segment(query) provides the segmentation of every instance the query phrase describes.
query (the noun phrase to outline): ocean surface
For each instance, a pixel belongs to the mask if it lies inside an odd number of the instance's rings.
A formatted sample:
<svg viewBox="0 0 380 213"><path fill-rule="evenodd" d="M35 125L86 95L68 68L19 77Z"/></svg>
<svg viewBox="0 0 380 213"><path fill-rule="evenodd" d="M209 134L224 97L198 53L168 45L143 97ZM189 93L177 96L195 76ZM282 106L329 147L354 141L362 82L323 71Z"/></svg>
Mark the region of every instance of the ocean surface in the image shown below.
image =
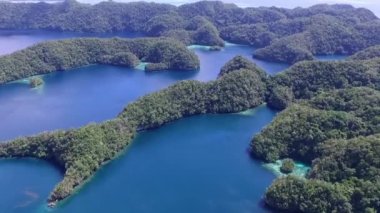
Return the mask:
<svg viewBox="0 0 380 213"><path fill-rule="evenodd" d="M140 133L129 149L120 157L106 166L76 194L53 210L46 208L46 200L50 192L62 178L62 172L47 162L32 159L16 160L0 160L0 212L136 212L268 212L261 204L261 198L266 188L276 176L260 163L251 159L247 153L247 148L253 134L258 132L272 120L276 113L264 105L250 111L236 114L210 115L195 116L171 123L159 129ZM215 79L221 67L229 60L238 54L251 58L254 48L247 46L228 44L224 50L217 52L209 51L204 47L188 47L194 50L200 59L202 68L198 71L186 72L177 71L145 72L141 70L110 66L97 65L44 75L45 84L41 88L31 89L23 80L0 86L0 141L49 130L75 128L93 122L100 122L115 117L125 105L144 95L161 89L181 80L194 79L206 82ZM40 31L16 32L8 31L0 33L0 55L8 54L39 42L49 40L86 36L109 37L114 35L96 35L64 33L51 33ZM286 69L289 65L254 60L258 65L269 73L274 74ZM135 37L140 35L123 34L118 36Z"/></svg>

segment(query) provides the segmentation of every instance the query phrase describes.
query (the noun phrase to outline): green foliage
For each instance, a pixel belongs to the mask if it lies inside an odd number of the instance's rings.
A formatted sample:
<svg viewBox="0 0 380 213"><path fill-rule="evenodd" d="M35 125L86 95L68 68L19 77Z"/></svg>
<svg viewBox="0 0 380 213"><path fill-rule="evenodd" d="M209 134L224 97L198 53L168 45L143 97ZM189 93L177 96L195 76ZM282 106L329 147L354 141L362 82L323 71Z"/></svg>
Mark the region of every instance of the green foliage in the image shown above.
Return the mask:
<svg viewBox="0 0 380 213"><path fill-rule="evenodd" d="M339 90L323 91L312 98L290 106L284 111L266 128L260 134L255 136L251 145L253 155L268 161L273 161L281 158L288 157L312 164L311 170L306 177L310 180L299 180L291 178L282 179L275 181L266 193L265 200L270 207L291 212L375 212L379 207L380 187L379 183L380 175L380 127L380 107L380 91L366 87L353 87ZM343 198L336 200L336 196Z"/></svg>
<svg viewBox="0 0 380 213"><path fill-rule="evenodd" d="M265 195L265 200L266 204L273 208L283 211L290 212L303 212L307 213L332 212L345 212L349 213L354 212L377 212L380 206L379 200L380 196L380 186L379 182L371 182L353 178L343 183L337 183L333 184L328 182L311 179L312 180L303 179L292 176L288 176L286 177L277 179L268 189Z"/></svg>
<svg viewBox="0 0 380 213"><path fill-rule="evenodd" d="M50 202L61 200L72 194L75 188L89 178L106 162L112 159L130 143L135 133L135 128L121 119L116 119L100 124L93 124L77 129L65 131L61 131L41 134L36 136L20 138L10 142L0 144L0 157L31 157L43 159L53 162L65 170L64 178L55 188L49 198Z"/></svg>
<svg viewBox="0 0 380 213"><path fill-rule="evenodd" d="M42 78L40 77L32 77L29 81L30 86L31 88L35 88L42 85L44 82Z"/></svg>
<svg viewBox="0 0 380 213"><path fill-rule="evenodd" d="M222 76L218 80L205 83L194 81L184 81L174 85L162 91L145 96L137 101L127 106L119 116L138 126L138 129L146 129L155 128L167 123L178 119L184 117L197 114L210 113L222 113L237 112L257 106L263 103L266 89L266 85L261 76L261 70L256 70L241 69Z"/></svg>
<svg viewBox="0 0 380 213"><path fill-rule="evenodd" d="M281 172L287 174L291 173L294 169L295 168L295 164L293 160L289 158L287 158L283 160L280 169Z"/></svg>
<svg viewBox="0 0 380 213"><path fill-rule="evenodd" d="M278 210L290 212L305 212L309 213L332 212L337 212L342 213L347 212L352 212L352 207L347 196L343 193L335 186L325 182L313 180L307 180L291 176L286 176L288 177L278 179L270 186L265 195L265 201L267 205Z"/></svg>
<svg viewBox="0 0 380 213"><path fill-rule="evenodd" d="M282 62L286 63L293 64L299 61L308 60L313 60L314 58L312 53L301 45L309 43L299 34L297 34L282 39L264 48L256 50L253 55L256 58L271 61L278 62Z"/></svg>
<svg viewBox="0 0 380 213"><path fill-rule="evenodd" d="M196 44L202 45L219 46L224 46L224 41L219 37L219 33L216 27L211 24L212 23L209 23L205 24L195 31L193 35L193 39L194 39Z"/></svg>
<svg viewBox="0 0 380 213"><path fill-rule="evenodd" d="M251 144L252 153L257 157L266 161L273 161L287 157L303 161L309 163L318 156L317 146L329 139L347 139L362 135L366 135L369 131L367 125L360 119L349 113L336 111L327 111L314 109L306 106L294 104L279 114L274 121L259 134L254 137Z"/></svg>
<svg viewBox="0 0 380 213"><path fill-rule="evenodd" d="M168 122L187 116L204 113L237 112L257 106L263 103L266 89L266 82L262 81L261 70L255 70L242 69L227 74L215 81L204 83L193 81L183 81L164 90L142 97L137 101L127 106L118 118L99 124L92 124L73 130L44 133L36 136L20 138L9 142L0 144L0 158L21 157L31 157L43 159L53 162L65 171L64 178L55 188L49 198L50 203L59 201L71 195L75 189L92 176L103 164L112 159L131 142L137 130L141 130L158 127ZM160 58L151 58L151 60L163 60ZM123 58L127 55L122 54L117 56ZM164 56L169 53L165 52L159 54Z"/></svg>
<svg viewBox="0 0 380 213"><path fill-rule="evenodd" d="M349 59L354 60L366 60L380 57L380 45L375 45L377 46L372 46L368 48L358 52L355 54L349 57Z"/></svg>
<svg viewBox="0 0 380 213"><path fill-rule="evenodd" d="M240 8L232 4L226 4L216 1L204 1L182 5L178 7L167 4L163 4L140 2L129 3L103 2L93 5L82 4L72 0L68 0L55 4L41 3L31 4L13 4L4 2L0 3L0 29L37 29L61 31L88 32L138 32L150 36L165 36L175 38L187 44L196 44L214 46L223 46L223 39L231 42L254 45L263 48L254 53L255 57L267 60L293 63L303 60L312 60L314 55L339 54L351 54L371 46L380 44L380 24L377 17L371 11L344 5L318 5L308 8L285 9L275 8Z"/></svg>
<svg viewBox="0 0 380 213"><path fill-rule="evenodd" d="M185 22L182 17L176 14L166 14L162 15L159 15L152 18L146 23L145 32L149 35L156 36L160 36L164 32L171 30L183 29Z"/></svg>
<svg viewBox="0 0 380 213"><path fill-rule="evenodd" d="M268 27L276 36L272 37L280 39L274 40L268 45L254 53L254 57L280 62L284 62L292 64L304 60L313 60L313 56L318 55L343 54L351 54L364 49L373 45L379 44L380 40L374 39L377 32L366 30L366 28L361 28L363 23L357 19L355 23L348 20L350 18L329 14L318 14L306 18L297 18L287 22L280 21ZM371 27L375 29L379 28L380 26L374 17ZM276 32L278 28L285 31Z"/></svg>
<svg viewBox="0 0 380 213"><path fill-rule="evenodd" d="M230 26L222 28L220 33L222 37L223 38L228 41L235 43L243 44L252 45L256 47L264 47L268 45L276 38L277 38L276 34L273 33L269 31L267 26L262 24L253 25L249 24L244 24L246 25L238 25Z"/></svg>
<svg viewBox="0 0 380 213"><path fill-rule="evenodd" d="M353 61L331 62L301 62L291 67L287 70L271 78L271 82L269 86L269 93L267 101L269 106L280 109L282 109L290 104L287 104L294 99L310 99L320 92L325 91L330 91L335 89L339 89L364 86L376 89L380 89L380 73L378 69L380 62L379 58L368 61Z"/></svg>
<svg viewBox="0 0 380 213"><path fill-rule="evenodd" d="M116 53L116 54L112 56L110 55L105 55L98 60L98 63L105 64L120 66L130 67L134 67L138 65L140 61L137 57L137 56L132 53L128 52L119 52L121 53Z"/></svg>
<svg viewBox="0 0 380 213"><path fill-rule="evenodd" d="M340 181L354 177L361 179L373 181L380 180L380 135L373 135L366 137L360 137L349 140L332 140L322 145L319 152L320 157L313 161L312 169L309 175L310 178L315 178L331 182Z"/></svg>
<svg viewBox="0 0 380 213"><path fill-rule="evenodd" d="M260 77L264 79L267 78L267 74L259 68L252 62L242 56L235 56L234 58L229 61L222 67L218 77L220 77L228 73L242 69L246 69L255 71L256 73L260 75Z"/></svg>
<svg viewBox="0 0 380 213"><path fill-rule="evenodd" d="M135 67L141 60L154 63L161 63L165 65L165 69L172 70L195 70L199 68L199 61L196 55L182 44L173 40L160 38L156 39L152 38L148 39L121 39L117 38L109 39L82 38L78 39L62 40L41 43L31 47L6 56L0 57L0 83L3 83L19 79L38 74L43 74L60 70L65 70L92 64L106 64L130 67Z"/></svg>
<svg viewBox="0 0 380 213"><path fill-rule="evenodd" d="M272 88L271 87L269 94L267 98L267 102L269 107L280 110L287 108L294 100L294 96L293 92L289 87L283 86L276 86Z"/></svg>
<svg viewBox="0 0 380 213"><path fill-rule="evenodd" d="M368 48L350 58L357 61L333 62L301 62L282 73L269 78L253 64L241 57L236 57L223 67L218 79L211 82L183 81L162 91L148 95L127 106L118 118L101 124L94 124L73 130L45 133L31 137L25 137L0 145L0 157L34 157L54 162L65 171L64 180L56 186L49 199L51 201L61 200L73 193L74 189L88 179L106 162L112 159L129 144L137 130L154 128L183 117L205 113L237 112L267 102L269 106L278 109L285 109L274 121L252 140L251 149L254 156L267 161L290 158L313 164L307 180L290 177L277 179L267 192L264 200L270 207L291 212L375 212L380 208L379 155L380 111L379 106L380 74L379 70L378 47L367 48L380 44L380 22L370 11L345 5L319 5L304 9L256 8L243 9L231 4L204 1L175 7L167 4L103 2L92 6L69 0L56 4L20 4L0 3L0 29L35 29L83 32L138 32L153 36L163 36L175 39L77 39L43 43L0 59L0 83L40 74L98 63L133 67L141 61L148 62L146 70L191 70L199 68L199 60L183 44L194 44L224 46L224 40L261 47L253 56L267 60L293 63L303 60L313 60L315 55L326 54L350 54ZM290 160L285 162L283 170L289 172L291 167Z"/></svg>
<svg viewBox="0 0 380 213"><path fill-rule="evenodd" d="M380 132L380 92L377 90L371 89L367 87L356 87L351 89L336 90L329 92L323 92L309 101L311 106L322 110L326 110L343 111L348 112L352 114L366 122L370 132L372 133Z"/></svg>

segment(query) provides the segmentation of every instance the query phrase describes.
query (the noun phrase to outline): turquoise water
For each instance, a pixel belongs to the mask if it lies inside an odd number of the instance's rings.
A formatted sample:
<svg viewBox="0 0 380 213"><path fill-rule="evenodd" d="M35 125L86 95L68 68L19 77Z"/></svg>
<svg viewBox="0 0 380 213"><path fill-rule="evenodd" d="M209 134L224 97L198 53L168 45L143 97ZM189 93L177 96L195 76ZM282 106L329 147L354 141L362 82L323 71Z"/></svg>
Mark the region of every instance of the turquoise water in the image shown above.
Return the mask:
<svg viewBox="0 0 380 213"><path fill-rule="evenodd" d="M310 170L310 166L304 164L299 162L295 162L295 166L293 172L289 174L300 177L305 177L309 170ZM264 164L264 166L273 172L278 176L283 176L288 175L281 172L282 160L277 160L276 162L272 163L268 163Z"/></svg>

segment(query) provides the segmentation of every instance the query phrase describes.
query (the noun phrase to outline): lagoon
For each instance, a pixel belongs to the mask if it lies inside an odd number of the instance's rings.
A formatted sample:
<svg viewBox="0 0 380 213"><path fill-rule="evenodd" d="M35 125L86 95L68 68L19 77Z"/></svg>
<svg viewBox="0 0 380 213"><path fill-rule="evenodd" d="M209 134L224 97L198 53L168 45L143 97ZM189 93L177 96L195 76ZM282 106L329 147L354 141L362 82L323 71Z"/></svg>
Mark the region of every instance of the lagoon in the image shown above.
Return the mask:
<svg viewBox="0 0 380 213"><path fill-rule="evenodd" d="M25 82L19 81L0 86L0 115L2 119L0 123L0 140L6 140L21 136L34 134L44 131L79 127L92 122L99 122L114 118L123 108L126 104L144 95L164 88L181 80L193 79L205 82L216 79L221 67L236 55L243 55L255 62L270 73L274 74L288 67L288 65L268 62L252 59L251 55L255 48L247 46L229 44L221 52L210 51L202 47L194 49L201 62L201 67L199 71L181 72L182 71L145 72L137 69L100 65L89 66L62 72L57 72L42 76L45 82L42 88L32 89ZM19 43L26 47L44 40L50 40L88 35L75 33L62 34L40 31L30 31L17 33L7 31L0 34L0 44L5 44L0 53L14 52L22 47L13 44ZM94 36L111 37L107 34L91 34ZM123 34L127 37L136 37L136 34Z"/></svg>
<svg viewBox="0 0 380 213"><path fill-rule="evenodd" d="M252 160L247 151L247 147L252 134L260 131L262 127L270 122L276 113L264 105L252 110L248 114L201 115L183 119L169 124L159 129L140 133L126 153L102 169L95 178L75 195L52 212L117 212L156 213L179 212L187 213L200 212L217 212L221 213L236 212L269 212L259 203L266 188L276 176L263 167L260 162Z"/></svg>
<svg viewBox="0 0 380 213"><path fill-rule="evenodd" d="M0 208L5 212L137 212L268 212L260 203L264 190L276 176L259 162L251 159L246 151L253 133L257 133L273 119L276 113L264 105L243 113L232 114L195 116L171 123L159 129L140 133L128 150L116 160L106 166L87 184L75 195L53 210L47 209L45 201L49 193L63 176L58 169L43 161L28 159L19 161L13 160L0 160ZM42 76L45 82L42 88L32 89L22 81L15 82L0 86L0 141L50 130L80 127L91 122L100 122L115 117L125 105L144 95L159 90L182 80L193 79L205 82L216 79L221 67L236 55L242 55L254 61L270 74L274 74L288 67L288 65L259 61L251 58L254 48L246 46L228 44L224 50L216 52L200 47L194 49L201 62L201 70L190 72L146 72L136 69L99 65L85 67L63 72L57 72ZM0 44L5 45L0 54L7 54L42 41L81 36L77 34L57 34L37 31L24 33L10 32L0 34ZM108 38L113 35L101 35ZM129 38L135 35L124 35Z"/></svg>

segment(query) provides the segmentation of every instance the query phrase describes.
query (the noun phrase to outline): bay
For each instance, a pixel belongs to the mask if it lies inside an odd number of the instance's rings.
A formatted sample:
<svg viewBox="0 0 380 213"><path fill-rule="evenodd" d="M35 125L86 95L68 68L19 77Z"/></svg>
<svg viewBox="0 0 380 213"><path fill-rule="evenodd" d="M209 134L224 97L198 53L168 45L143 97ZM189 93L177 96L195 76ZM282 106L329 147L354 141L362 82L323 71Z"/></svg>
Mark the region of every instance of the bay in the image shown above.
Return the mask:
<svg viewBox="0 0 380 213"><path fill-rule="evenodd" d="M29 159L0 161L0 208L6 212L132 212L267 212L260 202L265 189L275 177L273 173L263 167L260 162L251 159L246 151L253 133L258 132L273 119L276 113L264 105L244 113L195 116L171 123L159 129L141 133L127 151L116 160L106 166L74 196L64 202L55 209L47 209L45 201L55 184L62 180L62 173L52 165L42 161ZM20 81L0 86L0 141L49 130L75 128L93 122L100 122L115 117L125 105L144 95L160 90L181 80L193 79L205 82L216 79L221 67L236 55L243 55L256 63L270 74L275 74L287 68L286 64L273 63L252 59L253 47L228 44L224 50L215 52L199 47L193 49L200 59L201 67L199 71L187 72L176 71L146 72L136 69L99 65L85 67L63 72L57 72L42 76L45 82L43 87L31 90L28 85ZM89 34L55 33L40 31L14 32L9 31L0 33L0 44L6 47L1 49L0 54L7 54L42 41L87 36ZM115 35L90 35L101 37L111 37ZM118 35L124 37L135 37L140 35Z"/></svg>

